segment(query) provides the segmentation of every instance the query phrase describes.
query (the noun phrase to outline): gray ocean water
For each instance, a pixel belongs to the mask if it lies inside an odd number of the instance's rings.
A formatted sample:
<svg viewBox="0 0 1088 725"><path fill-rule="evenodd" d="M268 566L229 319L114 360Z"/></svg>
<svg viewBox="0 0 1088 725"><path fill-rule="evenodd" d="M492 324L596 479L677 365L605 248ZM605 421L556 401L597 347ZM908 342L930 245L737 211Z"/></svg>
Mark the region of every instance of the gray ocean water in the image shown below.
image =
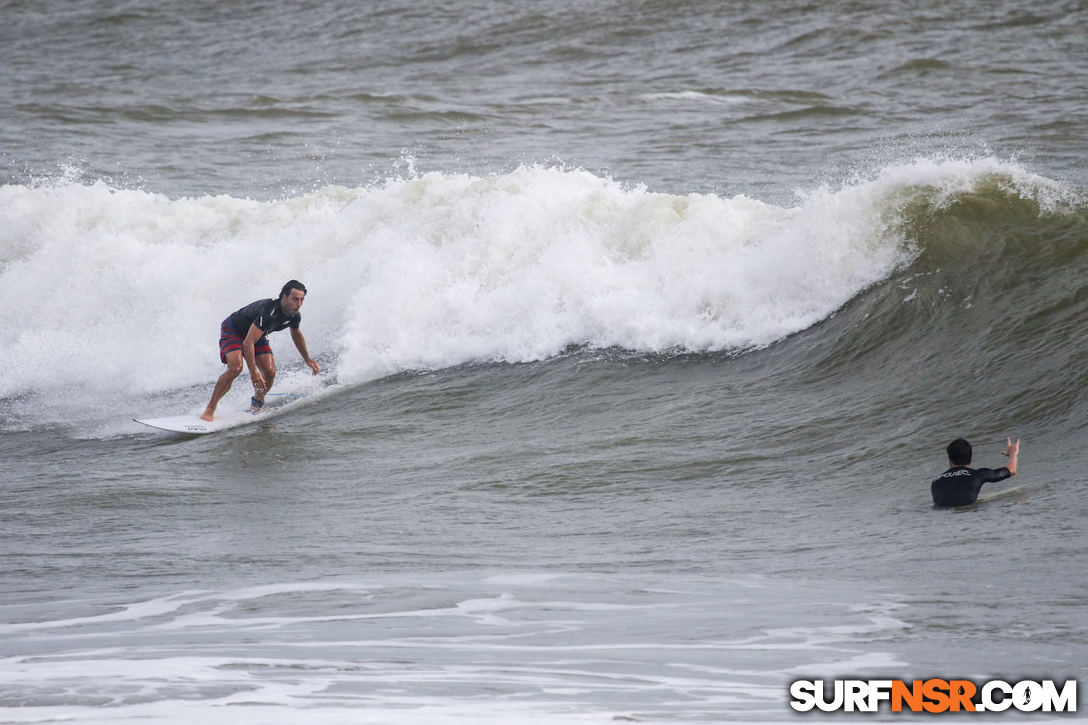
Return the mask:
<svg viewBox="0 0 1088 725"><path fill-rule="evenodd" d="M797 678L1081 679L1088 675L1086 342L1088 249L1085 100L1088 10L1084 3L788 2L281 3L133 2L0 4L0 598L0 722L446 723L475 722L769 722L811 719L790 710L788 684ZM279 391L310 396L282 415L206 438L164 435L130 419L201 410L221 369L216 348L220 320L295 277L309 286L301 327L323 373L311 378L284 332L273 336ZM975 443L977 464L998 467L1006 435L1023 440L1019 476L983 489L994 498L960 510L933 509L928 482L945 469L943 446L961 434ZM243 408L251 391L243 375L222 406Z"/></svg>

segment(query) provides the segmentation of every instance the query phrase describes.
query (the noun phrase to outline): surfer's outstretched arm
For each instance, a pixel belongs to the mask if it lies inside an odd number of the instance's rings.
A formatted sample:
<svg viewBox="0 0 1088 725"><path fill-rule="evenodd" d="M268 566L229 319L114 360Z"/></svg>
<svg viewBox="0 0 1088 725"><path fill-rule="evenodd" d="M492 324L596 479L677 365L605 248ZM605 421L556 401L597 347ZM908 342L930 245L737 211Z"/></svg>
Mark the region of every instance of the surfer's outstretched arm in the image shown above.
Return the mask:
<svg viewBox="0 0 1088 725"><path fill-rule="evenodd" d="M1011 437L1007 437L1007 444L1006 449L1003 453L1009 460L1005 467L1008 469L1011 475L1016 475L1017 469L1018 457L1020 442L1020 438L1013 444Z"/></svg>

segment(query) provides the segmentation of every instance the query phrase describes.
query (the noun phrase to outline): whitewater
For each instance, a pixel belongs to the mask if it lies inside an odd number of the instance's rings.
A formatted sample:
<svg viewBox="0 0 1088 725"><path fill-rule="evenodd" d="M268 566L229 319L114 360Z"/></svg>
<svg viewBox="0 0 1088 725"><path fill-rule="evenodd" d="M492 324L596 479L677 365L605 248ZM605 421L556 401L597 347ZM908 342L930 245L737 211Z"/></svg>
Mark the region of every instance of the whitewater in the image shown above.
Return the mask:
<svg viewBox="0 0 1088 725"><path fill-rule="evenodd" d="M572 347L615 348L641 353L749 350L765 346L827 318L858 293L912 263L918 244L904 233L904 210L920 196L934 207L995 181L1052 207L1070 192L1015 165L983 159L972 161L917 161L837 189L823 188L802 195L796 206L784 207L741 196L659 194L577 170L526 166L500 176L425 174L366 188L326 187L298 197L264 202L223 196L171 199L150 192L68 182L0 187L0 224L6 231L0 256L0 304L19 313L0 333L0 396L72 396L165 391L214 380L218 367L215 340L220 319L252 299L275 295L273 281L299 277L311 288L305 311L307 337L337 381L351 385L403 371L439 369L472 362L526 362L546 359ZM288 357L284 341L272 337L277 354Z"/></svg>

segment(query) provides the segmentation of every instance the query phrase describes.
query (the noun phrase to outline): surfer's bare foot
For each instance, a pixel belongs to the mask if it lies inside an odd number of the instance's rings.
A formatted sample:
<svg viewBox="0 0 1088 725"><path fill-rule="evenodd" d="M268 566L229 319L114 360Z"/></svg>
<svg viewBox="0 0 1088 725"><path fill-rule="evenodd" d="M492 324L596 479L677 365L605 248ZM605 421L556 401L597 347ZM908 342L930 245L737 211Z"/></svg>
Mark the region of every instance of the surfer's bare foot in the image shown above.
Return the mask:
<svg viewBox="0 0 1088 725"><path fill-rule="evenodd" d="M214 415L212 411L207 410L199 417L203 420L208 422L212 422Z"/></svg>

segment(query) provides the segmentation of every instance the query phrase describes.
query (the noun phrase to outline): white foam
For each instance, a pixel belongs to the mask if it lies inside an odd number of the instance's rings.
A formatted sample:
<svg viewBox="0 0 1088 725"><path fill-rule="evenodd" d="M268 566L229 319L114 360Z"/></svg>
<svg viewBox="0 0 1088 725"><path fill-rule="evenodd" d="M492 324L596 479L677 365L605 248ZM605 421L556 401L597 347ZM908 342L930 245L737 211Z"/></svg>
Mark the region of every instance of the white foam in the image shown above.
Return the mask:
<svg viewBox="0 0 1088 725"><path fill-rule="evenodd" d="M58 618L33 630L5 630L15 654L0 658L0 720L26 723L53 719L177 722L339 722L344 711L354 709L354 722L602 722L629 715L643 722L685 719L715 722L721 714L764 721L783 707L787 674L794 666L821 673L837 667L905 667L905 663L871 648L871 641L896 630L873 616L896 606L888 603L852 607L856 594L831 585L745 580L746 584L657 573L649 577L513 571L384 576L379 584L346 580L283 582L214 591L188 591L120 607L128 616ZM766 627L783 619L797 623L786 631ZM755 607L749 598L753 590L766 593ZM672 585L654 592L646 584Z"/></svg>
<svg viewBox="0 0 1088 725"><path fill-rule="evenodd" d="M105 614L54 621L16 623L10 624L0 622L0 633L11 633L34 630L50 630L61 628L77 627L86 625L119 622L130 622L173 613L183 607L187 600L187 595L181 595L155 599L123 606L115 611Z"/></svg>
<svg viewBox="0 0 1088 725"><path fill-rule="evenodd" d="M285 279L301 278L311 289L302 312L309 347L343 383L358 382L405 369L434 368L475 361L533 361L559 353L572 344L646 351L717 350L763 346L814 324L912 258L895 221L904 188L922 185L954 193L998 172L1015 183L1046 189L1046 181L1001 161L918 161L835 190L822 188L803 194L792 209L748 198L654 193L580 171L526 166L492 178L430 173L369 188L328 187L296 198L265 202L216 196L172 200L154 193L64 182L34 187L0 186L0 305L7 323L0 330L0 399L32 392L45 401L135 393L154 394L212 382L221 369L217 349L218 325L228 313L257 298L274 296ZM284 379L298 374L299 361L287 334L270 337Z"/></svg>

